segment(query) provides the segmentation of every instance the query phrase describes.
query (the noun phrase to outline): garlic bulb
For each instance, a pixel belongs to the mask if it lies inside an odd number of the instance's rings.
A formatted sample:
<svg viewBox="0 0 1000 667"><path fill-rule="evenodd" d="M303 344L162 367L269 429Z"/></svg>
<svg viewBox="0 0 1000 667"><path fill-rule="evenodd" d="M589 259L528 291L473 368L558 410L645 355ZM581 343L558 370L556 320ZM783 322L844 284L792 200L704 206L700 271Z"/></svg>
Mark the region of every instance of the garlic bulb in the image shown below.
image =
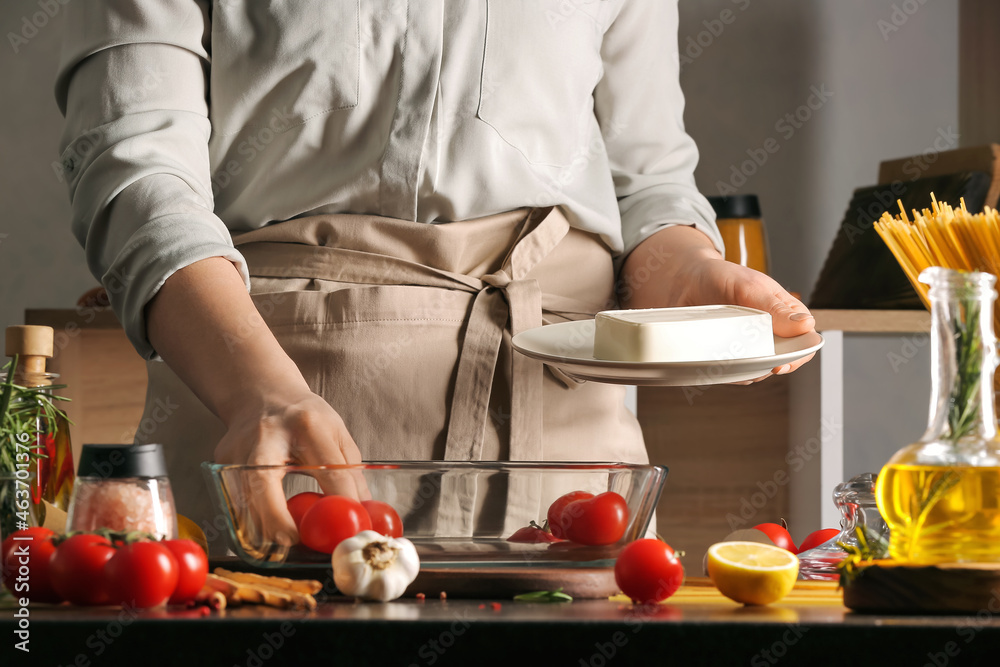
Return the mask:
<svg viewBox="0 0 1000 667"><path fill-rule="evenodd" d="M413 544L405 538L388 538L374 531L366 530L341 542L335 549L332 556L334 581L339 591L345 595L380 601L388 601L400 597L415 579L419 571L419 558Z"/></svg>

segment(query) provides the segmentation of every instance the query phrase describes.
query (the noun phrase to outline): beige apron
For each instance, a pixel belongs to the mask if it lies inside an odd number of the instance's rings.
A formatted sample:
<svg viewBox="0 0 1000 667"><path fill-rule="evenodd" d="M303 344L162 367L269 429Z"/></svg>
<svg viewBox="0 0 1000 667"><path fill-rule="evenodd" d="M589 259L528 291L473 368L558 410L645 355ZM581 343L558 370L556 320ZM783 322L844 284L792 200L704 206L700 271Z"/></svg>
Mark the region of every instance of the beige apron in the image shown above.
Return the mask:
<svg viewBox="0 0 1000 667"><path fill-rule="evenodd" d="M514 333L544 324L587 318L613 304L613 273L611 254L595 235L572 229L559 208L514 211L469 221L435 225L362 215L324 215L291 220L248 233L233 239L250 266L253 301L285 351L296 362L310 386L339 412L366 460L593 460L644 463L647 459L638 422L624 405L623 387L579 382L512 351L509 341ZM213 539L224 525L212 506L196 467L211 458L225 428L162 362L150 362L146 415L159 414L160 424L146 439L164 442L178 510L197 521ZM495 489L469 478L453 479L440 479L442 502L405 522L427 522L452 535L470 535L478 523L492 521L505 534L544 512L542 492L536 481L523 476L506 488ZM506 514L490 519L480 513L484 504L507 507ZM172 406L164 419L162 405Z"/></svg>

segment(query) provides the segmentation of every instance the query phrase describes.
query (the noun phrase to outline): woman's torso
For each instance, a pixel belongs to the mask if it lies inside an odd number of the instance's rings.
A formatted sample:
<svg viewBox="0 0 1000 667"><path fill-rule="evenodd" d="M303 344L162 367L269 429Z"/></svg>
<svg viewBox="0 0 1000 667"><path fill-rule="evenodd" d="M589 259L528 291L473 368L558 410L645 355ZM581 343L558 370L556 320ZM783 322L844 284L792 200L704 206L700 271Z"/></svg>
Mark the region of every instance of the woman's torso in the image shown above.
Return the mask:
<svg viewBox="0 0 1000 667"><path fill-rule="evenodd" d="M443 222L467 219L526 206L563 205L575 227L600 234L613 250L621 250L620 216L602 136L615 128L600 126L594 114L593 91L602 74L602 37L622 0L500 0L419 2L338 0L216 0L212 5L210 97L212 181L216 212L233 232L254 229L273 221L320 213L368 213L421 222Z"/></svg>

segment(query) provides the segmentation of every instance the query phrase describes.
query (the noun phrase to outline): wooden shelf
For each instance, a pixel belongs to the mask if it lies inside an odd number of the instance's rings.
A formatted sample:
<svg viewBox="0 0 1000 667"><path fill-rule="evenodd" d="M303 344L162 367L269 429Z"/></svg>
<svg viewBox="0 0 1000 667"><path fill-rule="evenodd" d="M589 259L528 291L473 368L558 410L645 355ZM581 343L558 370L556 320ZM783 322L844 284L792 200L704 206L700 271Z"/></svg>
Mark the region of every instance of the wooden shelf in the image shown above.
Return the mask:
<svg viewBox="0 0 1000 667"><path fill-rule="evenodd" d="M816 331L843 331L849 333L925 333L930 331L930 313L925 310L812 310L817 322Z"/></svg>

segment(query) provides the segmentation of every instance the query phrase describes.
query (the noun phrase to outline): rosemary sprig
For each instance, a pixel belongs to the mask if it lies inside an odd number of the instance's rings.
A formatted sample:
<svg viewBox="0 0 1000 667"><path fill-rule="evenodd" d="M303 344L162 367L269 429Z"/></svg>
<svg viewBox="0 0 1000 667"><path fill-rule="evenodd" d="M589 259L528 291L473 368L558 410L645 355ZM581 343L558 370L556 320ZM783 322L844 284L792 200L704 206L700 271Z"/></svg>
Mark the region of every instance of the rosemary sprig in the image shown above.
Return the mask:
<svg viewBox="0 0 1000 667"><path fill-rule="evenodd" d="M17 470L17 456L19 444L23 453L25 445L29 448L28 454L32 459L45 457L44 453L37 451L38 438L61 419L71 424L65 412L56 405L56 401L67 401L71 399L53 394L54 390L65 388L65 385L52 385L36 387L25 387L13 382L13 371L17 366L18 358L16 354L4 368L6 374L0 394L0 472L13 472Z"/></svg>
<svg viewBox="0 0 1000 667"><path fill-rule="evenodd" d="M516 601L527 602L553 603L572 602L573 598L569 595L562 592L562 587L554 591L537 591L516 595L512 598Z"/></svg>
<svg viewBox="0 0 1000 667"><path fill-rule="evenodd" d="M855 527L858 546L848 545L842 542L836 543L849 555L836 566L840 573L839 587L843 587L857 576L862 567L862 563L886 558L889 550L889 541L883 536L867 531L864 526L859 525Z"/></svg>
<svg viewBox="0 0 1000 667"><path fill-rule="evenodd" d="M980 320L980 306L974 298L959 299L953 327L957 357L957 368L948 412L949 438L952 442L956 442L973 431L980 418L979 391L984 350L983 342L979 328Z"/></svg>

